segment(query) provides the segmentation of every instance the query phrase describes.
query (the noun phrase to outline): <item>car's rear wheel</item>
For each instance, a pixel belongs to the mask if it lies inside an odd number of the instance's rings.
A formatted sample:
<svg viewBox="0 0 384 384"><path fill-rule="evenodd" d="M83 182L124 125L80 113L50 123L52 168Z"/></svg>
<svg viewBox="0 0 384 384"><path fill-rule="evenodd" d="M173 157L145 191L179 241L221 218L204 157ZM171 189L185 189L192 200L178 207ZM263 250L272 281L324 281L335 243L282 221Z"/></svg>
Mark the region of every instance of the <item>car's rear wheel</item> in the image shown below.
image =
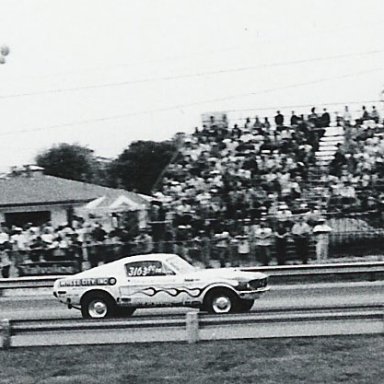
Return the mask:
<svg viewBox="0 0 384 384"><path fill-rule="evenodd" d="M234 293L229 290L225 289L218 289L208 293L205 305L205 309L210 313L219 314L223 314L235 312L237 308L238 304L238 299Z"/></svg>
<svg viewBox="0 0 384 384"><path fill-rule="evenodd" d="M81 311L83 318L100 319L112 316L115 310L115 306L111 298L106 295L97 294L99 295L91 295L87 296L82 300L81 307Z"/></svg>
<svg viewBox="0 0 384 384"><path fill-rule="evenodd" d="M242 299L241 299L238 304L238 311L241 312L248 312L252 308L254 304L254 300Z"/></svg>

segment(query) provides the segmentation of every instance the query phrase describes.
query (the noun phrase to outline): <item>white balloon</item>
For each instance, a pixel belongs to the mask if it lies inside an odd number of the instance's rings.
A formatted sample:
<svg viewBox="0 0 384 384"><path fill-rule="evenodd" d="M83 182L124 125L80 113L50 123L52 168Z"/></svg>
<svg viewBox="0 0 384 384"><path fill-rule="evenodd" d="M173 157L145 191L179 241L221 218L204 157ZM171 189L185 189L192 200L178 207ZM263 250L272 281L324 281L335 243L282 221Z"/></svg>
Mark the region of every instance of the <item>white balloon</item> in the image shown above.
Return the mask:
<svg viewBox="0 0 384 384"><path fill-rule="evenodd" d="M1 45L0 51L3 56L7 56L9 54L10 50L8 46L4 45L2 47Z"/></svg>

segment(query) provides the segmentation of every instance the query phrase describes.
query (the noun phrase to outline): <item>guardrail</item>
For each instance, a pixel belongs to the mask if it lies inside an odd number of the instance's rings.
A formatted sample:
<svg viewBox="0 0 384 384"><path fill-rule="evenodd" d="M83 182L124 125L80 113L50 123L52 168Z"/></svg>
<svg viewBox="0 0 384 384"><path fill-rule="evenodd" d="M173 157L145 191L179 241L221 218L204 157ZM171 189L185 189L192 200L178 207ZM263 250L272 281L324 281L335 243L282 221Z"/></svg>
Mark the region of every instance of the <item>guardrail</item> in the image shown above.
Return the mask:
<svg viewBox="0 0 384 384"><path fill-rule="evenodd" d="M330 310L318 308L315 312L313 308L301 309L299 313L274 312L241 314L216 316L200 314L196 312L188 312L185 317L169 318L138 319L134 318L97 321L93 320L35 320L31 321L15 320L2 320L0 331L0 349L23 346L64 345L105 344L141 342L158 342L181 341L195 343L201 340L294 337L362 334L384 334L384 314L382 305L366 306L334 307Z"/></svg>
<svg viewBox="0 0 384 384"><path fill-rule="evenodd" d="M262 271L269 275L269 280L271 284L286 284L327 282L350 281L371 281L384 280L384 262L363 262L359 263L340 263L316 265L318 264L308 265L280 266L269 266L241 267L242 270L253 271ZM0 279L0 297L4 290L21 289L31 289L52 288L54 281L59 278L62 278L69 275L57 275L55 276L50 276L28 277Z"/></svg>
<svg viewBox="0 0 384 384"><path fill-rule="evenodd" d="M262 271L268 274L270 283L282 284L297 283L310 283L323 282L346 281L369 281L384 280L384 262L358 262L354 263L345 263L301 265L291 266L250 267L245 269L251 271Z"/></svg>

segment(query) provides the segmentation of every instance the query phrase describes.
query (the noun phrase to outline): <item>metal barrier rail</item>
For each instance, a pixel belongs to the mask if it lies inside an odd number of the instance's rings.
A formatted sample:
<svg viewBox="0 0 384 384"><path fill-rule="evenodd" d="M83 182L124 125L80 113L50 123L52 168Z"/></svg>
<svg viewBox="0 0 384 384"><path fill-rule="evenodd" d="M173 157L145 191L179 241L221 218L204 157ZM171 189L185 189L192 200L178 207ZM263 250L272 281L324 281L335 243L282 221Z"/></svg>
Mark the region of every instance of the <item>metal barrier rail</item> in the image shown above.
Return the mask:
<svg viewBox="0 0 384 384"><path fill-rule="evenodd" d="M273 307L260 309L256 308L251 312L246 315L248 316L253 315L258 316L272 314L276 315L281 314L309 313L314 312L319 313L337 311L377 311L384 310L384 303L378 303L356 304L326 305L317 305L289 307ZM12 320L19 326L33 327L34 324L41 325L41 323L72 327L73 322L74 323L95 322L95 320L84 320L80 318L66 317L68 318L61 318L54 317L52 318L37 318ZM162 320L170 325L170 321L183 321L185 314L163 313L161 315L152 313L148 314L135 314L134 316L127 318L117 318L113 320L117 322L138 321L153 321ZM205 312L199 312L199 317L202 319L217 319L217 315L210 315ZM232 315L237 317L240 315Z"/></svg>
<svg viewBox="0 0 384 384"><path fill-rule="evenodd" d="M376 261L372 262L359 262L339 263L317 264L295 265L282 265L269 266L247 267L241 269L251 270L251 271L255 269L260 270L267 270L271 272L276 271L310 271L314 270L318 271L327 270L333 270L355 269L359 269L363 267L370 268L384 268L384 261Z"/></svg>
<svg viewBox="0 0 384 384"><path fill-rule="evenodd" d="M326 305L316 305L289 307L274 307L259 309L256 307L251 313L259 315L274 314L303 313L318 312L344 311L342 310L355 311L359 311L364 310L369 311L384 310L384 303L378 303L356 304ZM74 322L82 322L87 321L79 318L69 317L55 317L49 318L46 317L42 318L21 319L17 320L17 325L22 325L39 324L43 322L47 325L50 321L53 324L66 324ZM132 317L128 318L120 318L120 321L147 320L162 320L166 321L171 320L180 320L182 321L184 314L166 313L162 313L161 315L152 313L136 314ZM209 316L216 318L218 317L204 312L199 312L200 318L209 318Z"/></svg>
<svg viewBox="0 0 384 384"><path fill-rule="evenodd" d="M2 320L0 331L0 350L20 346L107 344L138 342L154 342L185 341L192 343L203 340L286 337L319 336L362 334L382 334L384 330L384 317L383 306L378 305L371 308L364 306L354 306L334 307L332 312L320 308L314 313L312 308L308 309L304 308L298 313L271 312L215 316L200 315L196 312L188 312L185 318L163 319L134 319L136 318L97 321L93 320L43 320L30 322L21 320Z"/></svg>
<svg viewBox="0 0 384 384"><path fill-rule="evenodd" d="M278 266L262 267L251 267L242 269L253 271L260 271L268 274L270 283L282 284L297 283L308 283L344 281L369 281L384 280L384 262L363 262L359 263L341 263L317 265Z"/></svg>
<svg viewBox="0 0 384 384"><path fill-rule="evenodd" d="M323 278L329 278L331 282L338 281L344 281L348 279L351 281L362 280L374 281L377 280L384 280L384 262L363 262L359 263L340 263L316 265L270 266L241 267L242 270L251 271L260 271L264 272L270 276L270 282L278 284L295 283L314 283L320 281L324 282ZM55 276L23 277L19 278L0 278L0 297L3 290L12 289L25 289L52 288L54 281L60 278L66 277L69 275L57 275Z"/></svg>
<svg viewBox="0 0 384 384"><path fill-rule="evenodd" d="M7 278L0 278L0 293L2 289L13 289L22 288L26 289L31 288L52 288L54 281L60 278L67 277L64 275L58 275L54 276L43 276L29 277Z"/></svg>

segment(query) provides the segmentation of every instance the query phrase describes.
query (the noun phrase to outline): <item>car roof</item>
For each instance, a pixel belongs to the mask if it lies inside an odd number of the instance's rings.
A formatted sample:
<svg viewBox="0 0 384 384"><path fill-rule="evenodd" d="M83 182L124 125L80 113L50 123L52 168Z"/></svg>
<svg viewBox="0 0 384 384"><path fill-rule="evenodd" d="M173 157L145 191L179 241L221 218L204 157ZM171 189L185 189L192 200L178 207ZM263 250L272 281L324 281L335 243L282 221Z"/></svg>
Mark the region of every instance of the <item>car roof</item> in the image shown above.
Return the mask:
<svg viewBox="0 0 384 384"><path fill-rule="evenodd" d="M116 261L116 263L123 264L127 263L128 262L132 262L149 260L156 261L163 261L171 257L175 256L179 257L179 256L175 254L155 253L150 253L152 254L137 255L125 257Z"/></svg>

